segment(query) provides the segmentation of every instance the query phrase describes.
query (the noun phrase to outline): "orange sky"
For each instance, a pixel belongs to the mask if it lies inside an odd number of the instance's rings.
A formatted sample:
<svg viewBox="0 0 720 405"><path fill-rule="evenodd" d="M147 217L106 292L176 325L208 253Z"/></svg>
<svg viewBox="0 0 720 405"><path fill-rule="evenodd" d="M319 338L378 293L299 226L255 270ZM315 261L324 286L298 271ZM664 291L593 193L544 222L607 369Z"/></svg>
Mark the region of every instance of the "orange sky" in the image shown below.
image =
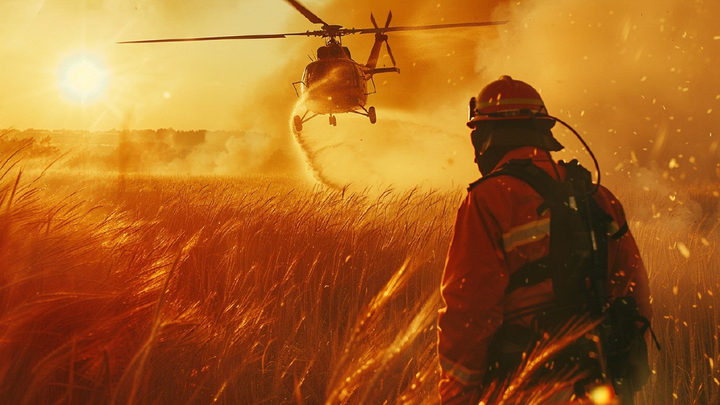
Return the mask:
<svg viewBox="0 0 720 405"><path fill-rule="evenodd" d="M245 114L270 93L283 94L276 100L290 106L296 101L291 83L300 79L304 65L322 40L301 37L276 40L137 45L116 45L115 41L143 38L203 36L304 31L317 28L282 0L224 0L202 1L137 0L133 1L105 0L2 0L4 20L0 32L5 40L0 45L3 68L0 74L0 84L4 90L0 98L0 127L89 129L173 127L177 129L237 129L245 123L237 116ZM381 21L390 8L395 12L394 24L423 24L491 18L492 4L474 5L470 12L454 5L458 2L379 2L370 8L371 2L307 0L303 3L326 20L350 27L370 26L369 13L374 10ZM399 42L395 50L400 56L413 56L399 61L408 73L411 65L426 58L443 59L449 45L463 54L465 76L473 75L475 41L471 37L487 35L493 29L479 29L485 32L444 33L449 39L435 48L422 48L428 35L419 34L410 49L402 49L408 42ZM100 95L80 102L63 90L63 67L87 54L99 64L106 81ZM359 60L365 61L373 37L345 39ZM398 87L388 90L400 93L414 87L416 81L400 78ZM397 77L382 76L380 80L397 81ZM443 77L442 81L459 78Z"/></svg>
<svg viewBox="0 0 720 405"><path fill-rule="evenodd" d="M237 126L232 117L239 101L250 96L251 85L272 70L279 44L272 41L238 43L174 44L159 46L123 46L115 44L117 40L161 36L198 36L288 29L286 20L296 12L283 2L261 0L168 2L148 0L127 1L111 0L2 0L4 22L0 28L2 38L7 38L0 45L3 67L0 71L0 127L89 129L174 127L179 128L216 128L231 129ZM90 55L105 66L107 77L106 89L94 100L81 103L62 91L61 66L70 63L80 55Z"/></svg>
<svg viewBox="0 0 720 405"><path fill-rule="evenodd" d="M368 101L378 109L378 123L371 126L363 116L339 115L337 127L329 127L325 116L306 123L306 140L319 151L317 159L331 166L351 159L357 166L333 171L344 180L350 171L366 178L393 167L409 180L421 161L438 170L419 177L443 182L448 176L464 180L474 172L464 124L467 100L489 81L507 73L539 88L550 111L573 124L605 159L608 172L638 160L643 165L654 159L666 167L672 157L682 167L713 171L720 156L717 143L720 108L720 80L716 74L720 45L720 31L713 17L720 14L720 1L610 0L605 2L555 1L452 1L434 0L400 1L302 0L306 6L327 21L350 27L368 27L371 10L381 22L390 8L394 13L393 25L429 24L475 20L508 19L512 22L500 28L478 28L422 34L397 33L389 36L401 73L376 76L378 91ZM151 38L293 32L316 28L282 0L214 0L210 1L134 0L1 0L5 23L0 26L0 61L0 127L97 130L150 128L254 130L272 140L269 150L293 148L287 125L297 99L290 83L299 80L304 67L321 41L302 37L273 40L131 45L117 45L114 41ZM78 55L88 55L104 84L103 90L82 102L68 92L62 66L77 64ZM366 61L372 36L344 38L357 60ZM580 147L566 132L555 131L572 153ZM372 153L372 161L359 157ZM385 55L380 63L390 64Z"/></svg>

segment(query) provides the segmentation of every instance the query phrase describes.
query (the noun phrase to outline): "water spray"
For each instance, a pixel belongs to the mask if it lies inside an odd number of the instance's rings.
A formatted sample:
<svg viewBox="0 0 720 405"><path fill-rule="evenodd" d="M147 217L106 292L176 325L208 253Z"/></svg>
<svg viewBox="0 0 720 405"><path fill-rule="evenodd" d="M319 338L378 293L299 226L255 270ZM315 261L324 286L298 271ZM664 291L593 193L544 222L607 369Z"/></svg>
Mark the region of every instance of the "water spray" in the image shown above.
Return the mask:
<svg viewBox="0 0 720 405"><path fill-rule="evenodd" d="M326 148L321 149L318 151L314 151L308 143L306 138L303 135L302 131L297 131L291 118L289 122L290 131L292 132L297 143L304 155L308 167L312 172L315 180L328 187L336 189L343 189L343 186L329 179L323 174L318 161L318 152L319 152Z"/></svg>

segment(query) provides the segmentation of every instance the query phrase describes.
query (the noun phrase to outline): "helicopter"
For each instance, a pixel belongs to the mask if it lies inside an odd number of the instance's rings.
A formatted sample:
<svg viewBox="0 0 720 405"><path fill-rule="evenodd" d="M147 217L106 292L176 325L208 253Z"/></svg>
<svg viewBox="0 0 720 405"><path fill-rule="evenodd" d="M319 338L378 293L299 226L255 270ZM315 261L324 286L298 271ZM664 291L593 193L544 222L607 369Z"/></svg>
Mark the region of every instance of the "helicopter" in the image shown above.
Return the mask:
<svg viewBox="0 0 720 405"><path fill-rule="evenodd" d="M329 24L295 0L285 0L313 24L322 24L320 29L311 31L275 34L243 35L188 38L178 38L120 41L119 44L138 43L151 43L248 39L272 39L293 36L320 37L324 39L325 45L318 48L316 54L317 58L305 67L301 80L292 84L306 111L302 116L296 114L293 118L293 127L298 132L302 131L304 123L317 116L325 114L329 116L329 125L337 126L336 113L354 113L368 117L371 124L376 123L377 119L375 108L366 104L368 96L376 92L373 77L376 73L400 73L388 41L388 32L427 30L466 27L489 26L507 23L507 21L471 22L433 25L390 27L392 12L390 11L383 27L378 26L373 13L369 16L374 28L346 28L342 26ZM366 63L362 64L352 59L350 49L342 44L342 37L350 34L375 34L375 40ZM383 43L392 62L393 67L377 67ZM373 91L368 93L368 82L372 83Z"/></svg>

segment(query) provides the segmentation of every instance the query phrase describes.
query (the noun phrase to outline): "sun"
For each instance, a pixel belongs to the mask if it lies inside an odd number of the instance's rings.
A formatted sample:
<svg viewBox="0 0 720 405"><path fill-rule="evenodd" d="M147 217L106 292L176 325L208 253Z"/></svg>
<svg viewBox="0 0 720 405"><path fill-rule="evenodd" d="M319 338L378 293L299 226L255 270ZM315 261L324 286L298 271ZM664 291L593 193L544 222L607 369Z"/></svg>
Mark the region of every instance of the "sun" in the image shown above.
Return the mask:
<svg viewBox="0 0 720 405"><path fill-rule="evenodd" d="M96 102L102 99L106 92L109 76L109 72L103 60L97 55L84 53L80 54L72 55L63 60L58 70L58 84L63 95L69 100L82 104L88 104Z"/></svg>

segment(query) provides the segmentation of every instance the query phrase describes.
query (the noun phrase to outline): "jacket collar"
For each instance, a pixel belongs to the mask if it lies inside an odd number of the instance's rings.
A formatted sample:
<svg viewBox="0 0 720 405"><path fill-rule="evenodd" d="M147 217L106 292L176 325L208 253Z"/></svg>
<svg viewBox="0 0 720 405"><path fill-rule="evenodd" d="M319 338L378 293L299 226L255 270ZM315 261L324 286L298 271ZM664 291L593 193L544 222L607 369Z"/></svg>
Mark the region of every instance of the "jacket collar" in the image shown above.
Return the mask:
<svg viewBox="0 0 720 405"><path fill-rule="evenodd" d="M504 164L512 160L523 159L530 159L536 164L543 165L541 162L547 163L551 162L548 152L539 148L530 146L526 146L515 149L505 154L493 170L494 171Z"/></svg>
<svg viewBox="0 0 720 405"><path fill-rule="evenodd" d="M500 167L511 160L526 159L530 159L532 163L541 168L555 177L555 170L558 168L562 179L564 176L564 171L562 168L554 167L555 163L552 159L550 153L542 149L531 146L525 146L513 150L505 154L493 170L493 172L497 171Z"/></svg>

